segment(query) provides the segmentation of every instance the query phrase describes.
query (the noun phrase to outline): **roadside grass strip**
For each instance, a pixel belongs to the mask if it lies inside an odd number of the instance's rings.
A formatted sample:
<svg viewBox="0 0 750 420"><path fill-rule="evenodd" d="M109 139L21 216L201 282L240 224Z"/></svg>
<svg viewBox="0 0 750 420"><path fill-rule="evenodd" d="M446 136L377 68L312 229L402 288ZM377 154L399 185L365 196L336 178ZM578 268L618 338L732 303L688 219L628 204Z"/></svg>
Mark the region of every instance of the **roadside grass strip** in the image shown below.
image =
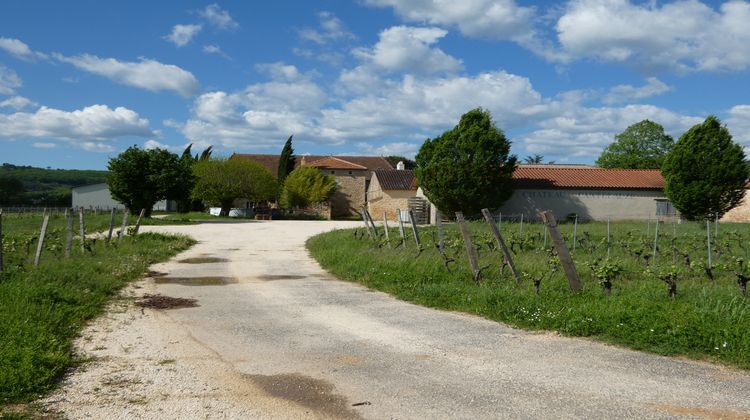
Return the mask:
<svg viewBox="0 0 750 420"><path fill-rule="evenodd" d="M436 250L435 227L419 228L425 250L419 254L413 240L405 246L388 247L383 239L370 239L363 229L338 230L314 236L307 241L308 249L321 266L339 278L392 294L401 299L428 307L470 313L525 329L555 331L568 336L589 337L610 343L659 354L712 361L745 369L750 368L750 299L739 292L738 277L743 273L750 240L750 226L721 224L712 249L712 261L708 270L705 224L687 223L678 225L662 224L654 258L654 221L647 227L645 221L612 223L609 251L607 245L607 224L594 222L577 225L577 247L571 253L584 287L573 294L547 237L545 247L544 226L539 224L502 223L501 230L523 279L519 285L507 268L501 271L502 254L497 248L485 222L469 222L469 230L479 254L479 265L485 267L480 284L474 283L462 239L455 224L444 224L446 255L454 260L446 271L444 257ZM559 226L570 249L574 226L564 224ZM677 297L668 297L669 279L677 283ZM603 276L609 277L611 296L605 293ZM392 227L389 238L400 238L398 229ZM540 281L539 294L535 293L533 281Z"/></svg>
<svg viewBox="0 0 750 420"><path fill-rule="evenodd" d="M145 233L108 243L103 240L89 241L84 252L75 247L70 259L63 259L60 238L46 241L44 254L39 267L31 267L25 241L36 235L41 215L4 219L6 262L5 272L0 273L0 415L12 415L1 407L31 401L53 388L67 369L82 361L74 354L72 342L88 321L101 314L109 301L129 282L143 277L151 264L165 260L190 247L195 242L187 237ZM87 218L87 231L101 231L108 225L109 214ZM63 229L64 218L55 217L51 223L52 231Z"/></svg>

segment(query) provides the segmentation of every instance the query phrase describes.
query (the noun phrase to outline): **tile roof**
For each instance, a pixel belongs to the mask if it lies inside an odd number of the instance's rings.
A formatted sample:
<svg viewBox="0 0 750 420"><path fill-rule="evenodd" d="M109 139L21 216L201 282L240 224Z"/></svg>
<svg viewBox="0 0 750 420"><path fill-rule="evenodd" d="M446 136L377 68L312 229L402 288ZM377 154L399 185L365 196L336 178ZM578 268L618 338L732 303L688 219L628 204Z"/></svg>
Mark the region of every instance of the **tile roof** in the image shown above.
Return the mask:
<svg viewBox="0 0 750 420"><path fill-rule="evenodd" d="M366 168L368 173L380 169L394 169L383 157L367 156L335 156L336 159L341 160ZM279 154L244 154L234 153L229 159L242 159L251 160L259 163L269 169L275 177L278 173ZM305 155L305 162L313 162L333 156L313 155ZM295 161L295 167L300 166L303 156L297 155Z"/></svg>
<svg viewBox="0 0 750 420"><path fill-rule="evenodd" d="M515 188L543 189L562 188L607 189L634 189L638 190L647 189L659 190L664 188L664 180L659 170L611 169L607 169L589 166L565 165L519 165L513 175L513 184Z"/></svg>
<svg viewBox="0 0 750 420"><path fill-rule="evenodd" d="M318 168L329 169L338 169L361 170L367 170L367 167L360 165L341 159L331 156L312 161L305 159L304 166L310 166Z"/></svg>
<svg viewBox="0 0 750 420"><path fill-rule="evenodd" d="M382 190L416 190L417 188L415 177L412 170L378 170L374 171Z"/></svg>

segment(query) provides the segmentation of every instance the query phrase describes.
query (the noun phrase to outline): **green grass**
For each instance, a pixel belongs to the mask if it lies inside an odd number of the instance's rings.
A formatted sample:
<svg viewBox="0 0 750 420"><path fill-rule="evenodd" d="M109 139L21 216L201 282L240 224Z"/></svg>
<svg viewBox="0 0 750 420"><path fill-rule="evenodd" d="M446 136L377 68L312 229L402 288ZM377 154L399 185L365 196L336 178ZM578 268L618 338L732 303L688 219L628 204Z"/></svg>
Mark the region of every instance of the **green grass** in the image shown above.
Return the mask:
<svg viewBox="0 0 750 420"><path fill-rule="evenodd" d="M47 242L40 266L35 268L28 263L25 246L14 248L6 241L7 268L0 276L0 373L0 413L3 405L30 401L54 387L63 373L77 363L71 343L88 321L100 314L119 289L130 281L141 278L151 264L167 259L192 245L190 238L143 233L135 237L127 237L122 241L108 244L103 241L89 242L89 249L82 253L77 244L70 259L61 258L61 241L56 237ZM10 240L33 235L41 221L41 215L20 217L3 215L3 227ZM108 225L109 215L105 215L103 223L100 216L87 218L90 231L99 230ZM57 217L51 228L57 230L62 219Z"/></svg>
<svg viewBox="0 0 750 420"><path fill-rule="evenodd" d="M467 312L527 329L556 331L569 336L590 337L607 342L665 355L678 355L714 361L747 369L750 365L750 301L738 293L735 274L739 269L737 258L747 259L747 240L750 236L750 226L721 224L712 257L714 283L707 279L704 269L707 264L705 224L661 224L656 260L646 265L642 255L653 253L654 223L613 223L609 262L621 267L622 273L613 280L612 296L606 297L590 265L596 261L607 261L606 223L586 223L578 226L576 250L571 253L584 286L582 291L571 294L566 278L551 254L549 237L545 249L543 225L525 224L522 232L519 224L502 224L505 241L515 250L514 261L524 278L519 286L507 270L500 272L501 255L484 223L472 222L470 228L475 245L479 248L480 266L489 266L482 273L482 283L473 282L461 238L455 225L445 225L448 256L457 260L449 265L453 272L447 273L433 242L434 227L419 229L426 250L419 256L412 238L407 248L389 249L366 237L356 240L353 230L337 230L308 239L308 249L324 268L341 278L392 294L404 300L430 307ZM678 295L675 300L667 296L667 285L658 278L669 271L677 275ZM573 224L560 225L567 244L572 245ZM540 293L535 295L531 279L542 278ZM399 238L398 229L390 229L391 238ZM685 264L685 253L691 258L691 265Z"/></svg>

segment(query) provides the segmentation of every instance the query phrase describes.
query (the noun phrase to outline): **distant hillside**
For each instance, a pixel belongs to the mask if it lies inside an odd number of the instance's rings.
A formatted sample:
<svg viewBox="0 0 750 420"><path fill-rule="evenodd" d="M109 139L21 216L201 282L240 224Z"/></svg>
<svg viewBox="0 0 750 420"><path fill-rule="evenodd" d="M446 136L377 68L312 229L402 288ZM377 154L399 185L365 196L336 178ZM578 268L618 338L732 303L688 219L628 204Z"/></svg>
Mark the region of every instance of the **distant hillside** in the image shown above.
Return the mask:
<svg viewBox="0 0 750 420"><path fill-rule="evenodd" d="M21 166L5 163L0 168L0 205L53 206L65 207L71 205L71 187L106 182L107 171L50 169L27 166Z"/></svg>

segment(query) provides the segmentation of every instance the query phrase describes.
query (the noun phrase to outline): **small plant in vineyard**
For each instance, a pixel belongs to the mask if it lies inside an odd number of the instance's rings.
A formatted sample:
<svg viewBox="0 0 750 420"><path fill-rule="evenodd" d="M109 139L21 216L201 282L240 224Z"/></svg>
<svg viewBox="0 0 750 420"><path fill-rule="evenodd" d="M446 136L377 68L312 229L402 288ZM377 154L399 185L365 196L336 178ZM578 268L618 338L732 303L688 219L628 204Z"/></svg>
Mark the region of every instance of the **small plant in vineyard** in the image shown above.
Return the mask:
<svg viewBox="0 0 750 420"><path fill-rule="evenodd" d="M612 281L622 273L623 269L621 265L617 262L609 259L599 259L587 264L591 269L594 275L602 286L604 292L607 296L611 296Z"/></svg>
<svg viewBox="0 0 750 420"><path fill-rule="evenodd" d="M676 298L677 294L677 282L680 271L676 265L671 265L669 268L656 271L652 271L651 269L646 269L645 274L655 277L664 282L668 287L668 297L672 298Z"/></svg>
<svg viewBox="0 0 750 420"><path fill-rule="evenodd" d="M749 277L745 274L744 263L744 258L737 258L736 261L738 266L738 270L735 274L737 278L737 281L740 292L743 296L746 296L747 288L747 284Z"/></svg>

